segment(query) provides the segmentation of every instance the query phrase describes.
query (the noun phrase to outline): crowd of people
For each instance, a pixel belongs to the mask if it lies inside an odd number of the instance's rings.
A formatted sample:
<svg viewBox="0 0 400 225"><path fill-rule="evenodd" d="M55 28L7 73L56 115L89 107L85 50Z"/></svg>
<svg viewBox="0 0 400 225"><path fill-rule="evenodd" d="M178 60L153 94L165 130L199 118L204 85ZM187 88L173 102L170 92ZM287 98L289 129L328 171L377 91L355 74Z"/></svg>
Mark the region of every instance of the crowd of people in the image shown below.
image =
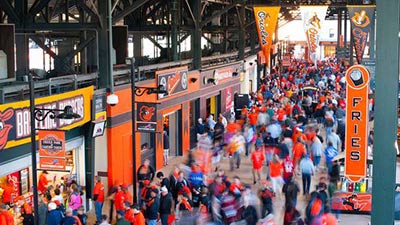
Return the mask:
<svg viewBox="0 0 400 225"><path fill-rule="evenodd" d="M96 178L92 197L95 207L97 224L109 224L114 218L113 209L116 209L116 225L154 225L159 222L163 225L172 224L190 220L195 224L223 224L274 225L274 203L278 200L284 201L284 225L298 224L321 225L337 225L337 219L330 211L330 200L340 181L339 166L335 157L344 150L345 124L345 82L344 75L346 68L333 60L320 61L316 66L303 61L293 60L289 68L275 68L272 73L265 76L260 80L260 88L249 96L249 104L243 107L238 115L231 114L227 116L221 114L215 118L211 115L204 119L199 118L196 125L197 139L197 149L190 151L186 166L175 166L170 175L155 171L146 159L137 171L138 185L138 204L135 204L126 184L115 184L109 190L108 197L105 197L103 185L100 178ZM87 217L82 204L81 191L75 183L62 184L56 187L47 187L44 178L40 178L39 191L42 195L39 208L40 225L53 225L86 224ZM228 176L219 163L224 160L229 161L229 170L234 171L240 169L241 163L247 157L252 163L252 183L244 183L239 176ZM111 199L111 209L108 216L101 213L105 199ZM0 205L0 218L5 222L8 217L4 215L6 205ZM299 209L297 203L300 198L307 201L305 209ZM27 205L21 215L32 215L32 210ZM313 188L312 183L313 178L319 182ZM166 166L169 158L164 158ZM23 198L19 205L24 205ZM2 222L1 225L12 223Z"/></svg>

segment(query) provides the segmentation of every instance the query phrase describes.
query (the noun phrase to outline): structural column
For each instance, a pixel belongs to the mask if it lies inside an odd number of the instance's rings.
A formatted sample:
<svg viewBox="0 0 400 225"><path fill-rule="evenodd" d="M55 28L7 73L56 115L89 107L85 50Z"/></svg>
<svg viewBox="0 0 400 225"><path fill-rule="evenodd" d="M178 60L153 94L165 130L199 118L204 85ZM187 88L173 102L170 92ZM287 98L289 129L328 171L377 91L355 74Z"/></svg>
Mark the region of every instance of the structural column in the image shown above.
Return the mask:
<svg viewBox="0 0 400 225"><path fill-rule="evenodd" d="M101 20L102 20L103 27L99 28L98 31L98 52L97 50L98 58L99 84L100 88L105 88L109 87L110 81L109 70L110 72L110 57L108 33L109 27L107 19L108 13L108 4L104 4L104 2L100 3L98 3L98 8Z"/></svg>
<svg viewBox="0 0 400 225"><path fill-rule="evenodd" d="M241 8L240 6L239 13L240 14L239 17L240 22L239 29L239 42L238 46L239 52L239 59L242 60L244 59L245 51L245 31L246 33L245 26L245 8L243 5Z"/></svg>
<svg viewBox="0 0 400 225"><path fill-rule="evenodd" d="M399 0L377 0L377 23L376 50L377 58L376 67L375 122L374 131L375 137L373 161L372 215L371 219L372 225L389 225L394 223L394 204L395 202L394 193L396 178L396 156L395 143L397 140L397 124L398 117L397 113L398 101L399 59L399 32L400 28L399 23L400 15L399 4Z"/></svg>
<svg viewBox="0 0 400 225"><path fill-rule="evenodd" d="M179 60L178 53L178 47L177 49L178 43L178 1L176 0L172 0L171 5L171 10L172 26L171 37L171 41L172 47L171 45L172 57L173 61L177 61Z"/></svg>
<svg viewBox="0 0 400 225"><path fill-rule="evenodd" d="M200 27L201 19L201 1L191 1L192 3L192 9L196 22L195 28L194 28L191 42L192 42L193 62L193 68L196 69L201 69L202 45L201 47L202 28Z"/></svg>

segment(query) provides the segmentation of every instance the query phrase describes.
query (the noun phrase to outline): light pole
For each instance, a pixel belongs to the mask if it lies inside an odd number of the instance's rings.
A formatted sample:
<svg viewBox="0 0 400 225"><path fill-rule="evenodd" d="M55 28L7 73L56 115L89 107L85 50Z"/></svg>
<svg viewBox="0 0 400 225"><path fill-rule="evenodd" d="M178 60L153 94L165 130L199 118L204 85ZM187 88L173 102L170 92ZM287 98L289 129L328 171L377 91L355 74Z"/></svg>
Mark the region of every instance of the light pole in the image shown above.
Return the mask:
<svg viewBox="0 0 400 225"><path fill-rule="evenodd" d="M129 61L130 65L131 91L131 113L132 127L131 125L132 133L132 162L133 166L132 170L133 196L133 202L138 204L137 187L137 174L136 167L137 169L136 147L136 139L135 135L136 129L136 118L135 101L136 103L135 96L142 96L146 93L147 94L167 94L167 90L163 85L159 85L159 86L155 88L149 87L137 87L135 84L135 58L131 57L133 58L128 58L125 60Z"/></svg>
<svg viewBox="0 0 400 225"><path fill-rule="evenodd" d="M48 116L52 119L73 119L82 117L78 114L74 113L72 107L68 105L62 110L58 109L53 109L37 108L35 107L34 84L32 74L28 74L29 79L30 101L30 112L31 132L30 136L31 140L31 153L32 175L32 179L33 183L32 188L33 195L34 217L34 225L39 225L38 193L37 186L37 165L36 148L37 150L36 141L36 120L41 121L45 120ZM62 112L58 114L55 112Z"/></svg>
<svg viewBox="0 0 400 225"><path fill-rule="evenodd" d="M135 68L134 64L136 60L132 57L127 59L130 61L131 89L131 111L132 127L131 125L132 131L132 160L133 166L132 170L133 180L132 179L133 187L133 201L136 205L138 199L137 198L137 187L136 180L137 182L136 171L137 166L136 157L136 152L135 150L136 146L135 127L136 123L135 106Z"/></svg>

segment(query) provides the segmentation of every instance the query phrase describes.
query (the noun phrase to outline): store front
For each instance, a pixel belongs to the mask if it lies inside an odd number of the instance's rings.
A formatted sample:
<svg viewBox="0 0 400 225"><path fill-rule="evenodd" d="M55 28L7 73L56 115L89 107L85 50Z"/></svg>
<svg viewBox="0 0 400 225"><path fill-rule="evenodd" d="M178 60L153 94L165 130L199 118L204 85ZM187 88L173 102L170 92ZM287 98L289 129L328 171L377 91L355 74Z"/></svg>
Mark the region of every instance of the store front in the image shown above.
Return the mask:
<svg viewBox="0 0 400 225"><path fill-rule="evenodd" d="M19 196L24 196L28 202L32 202L32 174L36 173L40 174L43 168L49 172L47 176L50 185L56 186L60 184L62 176L66 180L74 180L83 187L87 187L86 179L86 175L90 169L86 167L87 163L87 156L85 150L90 141L85 134L90 132L90 126L86 126L91 119L91 101L93 93L93 87L89 87L73 91L36 99L36 107L41 108L51 108L62 109L67 105L71 105L75 113L81 115L81 118L68 121L66 120L52 120L49 118L41 122L37 121L36 128L45 131L54 130L65 131L65 151L65 158L58 161L65 164L61 164L62 170L55 168L51 169L42 167L41 155L37 154L38 164L38 170L33 172L31 166L29 101L25 101L0 105L1 116L3 114L3 126L6 128L1 131L4 135L2 141L0 152L0 203L9 197L4 196L4 191L10 184L13 188L10 204L13 205L13 200Z"/></svg>

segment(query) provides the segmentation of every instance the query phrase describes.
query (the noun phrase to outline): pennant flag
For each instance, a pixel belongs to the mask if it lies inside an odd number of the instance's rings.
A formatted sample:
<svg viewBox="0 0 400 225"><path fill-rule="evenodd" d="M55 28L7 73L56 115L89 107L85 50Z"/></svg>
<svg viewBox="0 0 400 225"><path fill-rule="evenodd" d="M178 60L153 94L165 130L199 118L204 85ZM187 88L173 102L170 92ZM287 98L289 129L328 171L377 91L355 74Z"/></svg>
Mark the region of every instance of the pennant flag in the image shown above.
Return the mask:
<svg viewBox="0 0 400 225"><path fill-rule="evenodd" d="M300 6L301 15L302 17L303 27L306 34L307 39L309 48L309 56L316 66L318 52L321 33L324 23L328 6Z"/></svg>
<svg viewBox="0 0 400 225"><path fill-rule="evenodd" d="M375 20L375 6L348 6L350 20L351 22L351 38L352 38L358 64L361 64L363 58L364 52L368 37L372 29L372 24Z"/></svg>
<svg viewBox="0 0 400 225"><path fill-rule="evenodd" d="M279 13L280 9L280 7L271 7L264 6L260 7L254 7L254 11L257 29L258 31L259 41L267 63L269 62L270 49L272 44L272 36L275 31Z"/></svg>

